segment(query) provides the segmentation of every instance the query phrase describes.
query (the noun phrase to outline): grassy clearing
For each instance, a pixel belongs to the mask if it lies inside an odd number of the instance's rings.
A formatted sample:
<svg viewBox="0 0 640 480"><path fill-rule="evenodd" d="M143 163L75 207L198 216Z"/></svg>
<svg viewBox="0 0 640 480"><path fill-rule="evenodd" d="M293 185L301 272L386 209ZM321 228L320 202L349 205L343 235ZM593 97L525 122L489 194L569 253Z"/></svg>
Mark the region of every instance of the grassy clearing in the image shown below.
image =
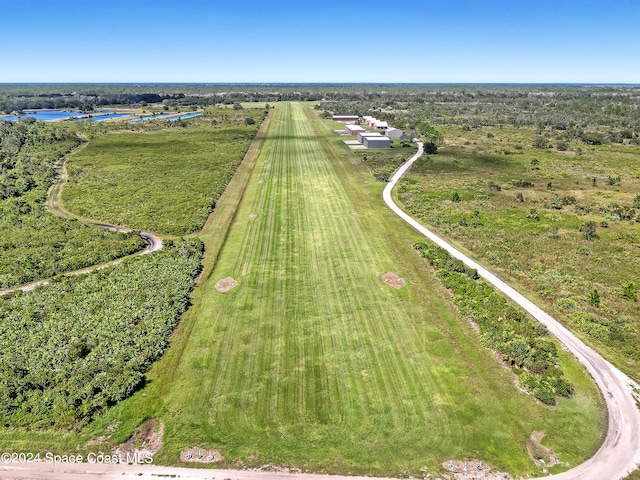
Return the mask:
<svg viewBox="0 0 640 480"><path fill-rule="evenodd" d="M380 185L358 166L356 158L333 134L328 123L318 123L314 113L298 104L280 105L213 274L194 298L194 325L179 335L165 365L169 374L158 368L150 386L98 423L127 422L158 414L165 423L165 444L156 461L176 464L179 451L194 445L221 450L229 466L258 466L270 463L318 471L401 475L425 466L436 471L447 458L481 458L508 472L531 473L537 471L525 453L525 441L534 429L549 432L545 441L573 465L595 452L602 423L600 400L592 384L573 360L563 357L562 366L576 388L576 395L550 410L517 391L513 376L482 348L473 329L457 315L448 296L411 248L415 236L387 212L381 212ZM382 283L379 275L392 270L408 280L405 288L397 291ZM213 280L232 275L240 285L224 295L213 289Z"/></svg>
<svg viewBox="0 0 640 480"><path fill-rule="evenodd" d="M0 122L0 289L22 284L108 261L142 249L145 242L135 233L127 234L111 232L99 227L87 225L75 220L60 218L46 211L45 204L48 189L55 183L63 157L81 142L68 126L52 126L43 122L28 123L22 122Z"/></svg>
<svg viewBox="0 0 640 480"><path fill-rule="evenodd" d="M439 154L420 161L401 185L398 196L409 210L447 236L535 295L545 308L600 350L619 367L636 379L640 379L640 359L637 348L640 337L640 308L637 301L625 294L625 285L638 285L639 259L635 252L640 244L634 202L640 191L640 165L637 160L640 147L628 144L589 146L570 143L568 151L532 148L536 136L532 128L484 128L468 130L452 128L444 129L448 144ZM580 228L589 221L595 222L597 238L587 239Z"/></svg>
<svg viewBox="0 0 640 480"><path fill-rule="evenodd" d="M204 117L182 122L155 121L150 124L123 124L110 127L121 129L128 128L134 131L123 130L95 136L88 147L68 161L69 182L63 193L65 206L76 214L134 228L174 235L185 235L200 229L229 181L254 136L263 114L262 110L242 110L242 117L225 114L216 117L211 111ZM245 125L246 117L256 118L256 124Z"/></svg>

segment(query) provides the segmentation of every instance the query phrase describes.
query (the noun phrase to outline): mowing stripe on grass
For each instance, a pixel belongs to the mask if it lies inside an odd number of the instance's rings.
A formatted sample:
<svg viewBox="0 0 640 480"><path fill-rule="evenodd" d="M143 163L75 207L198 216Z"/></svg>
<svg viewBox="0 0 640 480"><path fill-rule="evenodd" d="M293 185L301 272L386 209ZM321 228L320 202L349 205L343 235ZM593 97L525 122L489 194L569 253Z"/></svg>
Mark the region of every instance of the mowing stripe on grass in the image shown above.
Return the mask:
<svg viewBox="0 0 640 480"><path fill-rule="evenodd" d="M301 104L279 104L268 135L213 275L215 279L232 276L240 285L225 294L211 288L198 307L199 316L166 400L166 444L159 458L169 459L179 450L195 444L220 450L231 465L293 464L316 471L385 474L398 474L407 469L416 472L423 466L433 467L448 458L481 458L507 470L523 473L535 471L524 449L525 441L534 429L551 430L557 422L571 422L585 439L595 436L595 428L585 421L571 421L580 407L593 416L593 398L565 402L551 412L518 392L509 373L500 367L490 353L482 349L473 330L456 315L449 300L412 252L394 253L386 229L400 225L383 221L376 207L354 215L354 189L363 188L342 177ZM394 291L379 279L388 270L407 278L408 286ZM591 452L571 442L561 445L579 459Z"/></svg>

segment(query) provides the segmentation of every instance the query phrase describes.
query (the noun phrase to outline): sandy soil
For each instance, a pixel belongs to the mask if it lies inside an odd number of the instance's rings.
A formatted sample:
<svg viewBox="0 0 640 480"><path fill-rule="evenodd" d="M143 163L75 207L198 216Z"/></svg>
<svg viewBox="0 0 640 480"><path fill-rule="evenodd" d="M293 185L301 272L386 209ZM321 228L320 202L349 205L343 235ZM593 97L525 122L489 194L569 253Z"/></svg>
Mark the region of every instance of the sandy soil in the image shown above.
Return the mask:
<svg viewBox="0 0 640 480"><path fill-rule="evenodd" d="M138 454L138 458L145 458L145 456L152 456L159 451L162 446L162 438L164 430L163 424L155 419L150 419L144 424L137 428L129 439L118 447L113 453L119 454L125 457L128 453L129 455Z"/></svg>
<svg viewBox="0 0 640 480"><path fill-rule="evenodd" d="M387 272L380 277L382 281L396 289L399 289L406 285L406 280L397 274L393 272Z"/></svg>
<svg viewBox="0 0 640 480"><path fill-rule="evenodd" d="M237 281L231 277L226 277L217 281L214 286L217 291L224 293L229 291L238 285Z"/></svg>

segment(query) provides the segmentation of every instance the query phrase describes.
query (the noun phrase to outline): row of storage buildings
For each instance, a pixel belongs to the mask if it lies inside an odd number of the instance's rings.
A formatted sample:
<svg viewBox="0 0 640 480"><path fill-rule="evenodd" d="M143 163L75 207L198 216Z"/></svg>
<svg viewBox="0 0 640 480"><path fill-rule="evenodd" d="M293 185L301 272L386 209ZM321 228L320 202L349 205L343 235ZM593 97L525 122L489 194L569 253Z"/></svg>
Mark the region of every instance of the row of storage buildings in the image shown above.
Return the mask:
<svg viewBox="0 0 640 480"><path fill-rule="evenodd" d="M378 132L367 132L365 128L355 123L359 121L361 117L349 115L334 115L333 120L339 122L346 122L345 131L348 135L357 136L358 142L362 143L367 148L390 148L390 138L398 138L402 136L403 132L398 129L390 127L387 122L382 121L370 116L365 116L361 118L372 129L384 131L384 135Z"/></svg>

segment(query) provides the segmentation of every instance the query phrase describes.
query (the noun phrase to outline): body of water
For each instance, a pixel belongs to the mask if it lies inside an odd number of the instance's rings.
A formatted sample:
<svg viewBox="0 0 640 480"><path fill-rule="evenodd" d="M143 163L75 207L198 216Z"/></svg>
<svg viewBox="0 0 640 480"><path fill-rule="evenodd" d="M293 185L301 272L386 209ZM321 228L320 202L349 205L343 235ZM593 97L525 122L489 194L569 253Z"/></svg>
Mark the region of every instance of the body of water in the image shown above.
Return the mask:
<svg viewBox="0 0 640 480"><path fill-rule="evenodd" d="M58 110L53 109L51 110L25 110L24 114L16 115L11 115L0 117L0 120L4 120L15 121L25 117L32 117L38 120L44 121L65 120L65 119L74 118L95 113L93 112L77 112Z"/></svg>
<svg viewBox="0 0 640 480"><path fill-rule="evenodd" d="M15 115L0 116L0 120L16 121L20 119L20 118L31 117L41 121L49 121L75 119L82 120L89 120L98 122L116 118L131 116L131 114L125 113L115 113L110 110L102 110L90 112L78 112L50 109L52 110L25 110L23 114ZM78 118L80 117L87 117L85 118Z"/></svg>
<svg viewBox="0 0 640 480"><path fill-rule="evenodd" d="M41 121L48 121L78 119L75 121L83 121L87 120L99 122L117 118L132 116L130 113L115 113L109 110L102 110L91 112L76 112L52 109L50 110L25 110L23 114L15 115L0 116L0 120L16 121L25 117L31 117ZM201 113L194 112L167 119L176 113L165 113L153 115L146 115L128 120L128 122L135 122L153 119L161 119L174 120L192 118L201 115Z"/></svg>
<svg viewBox="0 0 640 480"><path fill-rule="evenodd" d="M173 115L174 114L168 113L164 113L166 114L150 115L143 116L129 120L127 121L132 123L134 122L143 121L153 119L163 119L166 117Z"/></svg>
<svg viewBox="0 0 640 480"><path fill-rule="evenodd" d="M187 114L181 115L180 116L167 119L168 120L170 121L179 120L196 117L201 115L201 113L191 113Z"/></svg>

